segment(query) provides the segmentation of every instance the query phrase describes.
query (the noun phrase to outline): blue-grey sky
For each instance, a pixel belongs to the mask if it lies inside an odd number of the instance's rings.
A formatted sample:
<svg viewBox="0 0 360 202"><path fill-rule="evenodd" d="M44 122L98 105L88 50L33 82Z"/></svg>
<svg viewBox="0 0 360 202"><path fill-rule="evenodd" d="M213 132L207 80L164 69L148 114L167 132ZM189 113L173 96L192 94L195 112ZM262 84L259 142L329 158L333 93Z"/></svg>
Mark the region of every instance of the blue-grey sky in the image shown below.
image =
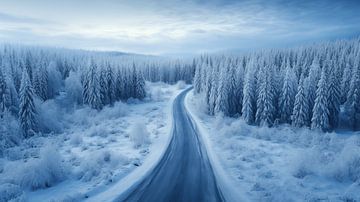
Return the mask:
<svg viewBox="0 0 360 202"><path fill-rule="evenodd" d="M360 1L322 0L287 1L283 0L0 0L0 41L5 42L97 50L112 50L151 54L184 54L277 47L285 47L322 40L360 36Z"/></svg>

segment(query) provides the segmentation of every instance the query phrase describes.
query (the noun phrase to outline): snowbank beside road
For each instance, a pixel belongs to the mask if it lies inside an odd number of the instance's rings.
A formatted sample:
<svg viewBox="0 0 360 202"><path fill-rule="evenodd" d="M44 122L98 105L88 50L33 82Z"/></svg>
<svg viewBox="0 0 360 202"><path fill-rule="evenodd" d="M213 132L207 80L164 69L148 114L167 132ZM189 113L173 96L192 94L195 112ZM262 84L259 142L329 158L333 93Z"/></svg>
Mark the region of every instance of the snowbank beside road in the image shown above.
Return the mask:
<svg viewBox="0 0 360 202"><path fill-rule="evenodd" d="M63 126L60 134L51 134L47 136L37 136L27 139L21 145L6 150L4 157L0 159L0 185L1 200L22 199L29 201L77 201L96 196L101 197L109 189L118 185L124 190L145 173L161 157L162 151L166 149L171 127L171 112L172 100L181 90L175 85L169 85L161 83L149 83L148 88L149 96L143 101L134 101L127 103L117 102L112 107L106 106L103 110L98 111L85 107L67 111L60 111L56 118L62 121L58 125ZM50 105L63 104L58 99ZM44 107L44 113L51 119L51 112L46 112ZM139 125L141 120L141 131L134 131ZM114 198L121 192L114 192ZM148 132L146 136L138 133ZM128 176L132 176L130 181ZM62 109L58 106L57 110Z"/></svg>
<svg viewBox="0 0 360 202"><path fill-rule="evenodd" d="M223 117L213 117L206 115L202 109L202 103L199 97L195 96L190 92L187 98L186 103L200 128L204 128L202 135L210 147L209 152L215 153L220 165L231 182L231 192L238 192L245 200L256 201L302 201L325 200L338 201L351 200L356 201L360 200L360 180L359 176L360 162L360 138L358 133L318 133L305 129L295 129L285 126L270 128L247 125L243 120ZM219 166L215 163L215 168Z"/></svg>

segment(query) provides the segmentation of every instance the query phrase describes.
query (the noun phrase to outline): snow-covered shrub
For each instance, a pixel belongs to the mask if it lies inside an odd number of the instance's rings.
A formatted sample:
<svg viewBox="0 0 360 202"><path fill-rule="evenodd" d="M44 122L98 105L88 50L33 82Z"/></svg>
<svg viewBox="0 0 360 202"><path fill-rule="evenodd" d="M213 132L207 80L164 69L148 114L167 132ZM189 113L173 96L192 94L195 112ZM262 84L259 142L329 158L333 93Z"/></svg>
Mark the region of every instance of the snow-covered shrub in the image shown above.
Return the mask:
<svg viewBox="0 0 360 202"><path fill-rule="evenodd" d="M44 102L39 101L41 100L36 100L37 107L38 111L38 122L40 129L40 131L47 133L54 132L58 133L61 132L64 127L62 120L63 120L62 112L61 110L54 100L48 100Z"/></svg>
<svg viewBox="0 0 360 202"><path fill-rule="evenodd" d="M152 101L159 101L163 100L164 95L163 91L159 88L152 88L149 94Z"/></svg>
<svg viewBox="0 0 360 202"><path fill-rule="evenodd" d="M96 116L97 117L101 111L99 112L96 110L92 109L88 106L83 106L85 107L82 107L73 111L72 113L66 114L65 119L68 124L74 126L74 125L77 126L86 127L92 124L96 120L97 120Z"/></svg>
<svg viewBox="0 0 360 202"><path fill-rule="evenodd" d="M81 104L82 102L82 89L83 89L80 81L80 77L78 73L71 71L69 77L66 78L65 83L65 89L67 97L71 103L76 102L74 103Z"/></svg>
<svg viewBox="0 0 360 202"><path fill-rule="evenodd" d="M333 138L338 142L338 145L329 145L325 146L322 144L313 146L312 148L304 149L302 153L300 153L298 158L295 162L294 176L301 178L309 174L313 173L317 175L335 179L339 181L350 181L355 182L360 180L360 154L359 137L352 137L347 139L345 145L337 147L339 145L341 145L341 139L337 138Z"/></svg>
<svg viewBox="0 0 360 202"><path fill-rule="evenodd" d="M131 126L129 133L131 141L133 141L135 147L138 147L142 145L147 144L150 142L149 137L149 133L144 122L140 120L136 122Z"/></svg>
<svg viewBox="0 0 360 202"><path fill-rule="evenodd" d="M24 195L23 195L24 193L21 188L20 186L14 184L8 183L3 183L5 184L0 184L0 200L1 202L12 201L25 201Z"/></svg>
<svg viewBox="0 0 360 202"><path fill-rule="evenodd" d="M92 125L87 131L88 135L91 137L98 136L103 137L107 137L109 132L108 133L108 128L107 128L102 125Z"/></svg>
<svg viewBox="0 0 360 202"><path fill-rule="evenodd" d="M61 89L62 85L62 76L58 69L56 62L52 61L51 61L47 69L48 73L48 92L49 98L52 98L56 96L54 95L57 95Z"/></svg>
<svg viewBox="0 0 360 202"><path fill-rule="evenodd" d="M8 175L13 177L12 181L26 189L35 190L37 189L50 187L59 182L65 179L67 175L67 171L66 166L63 162L62 158L59 154L54 147L49 145L45 147L40 151L40 155L39 159L29 159L28 162L24 163L23 162L11 167L6 171Z"/></svg>
<svg viewBox="0 0 360 202"><path fill-rule="evenodd" d="M334 160L330 166L331 173L336 179L340 181L349 180L354 182L360 180L360 147L359 142L360 144L360 138L355 136L348 139L345 144L341 151L342 152L337 153L334 159Z"/></svg>
<svg viewBox="0 0 360 202"><path fill-rule="evenodd" d="M119 101L120 102L115 102L113 106L107 106L105 107L101 110L96 118L101 121L105 119L116 119L124 116L128 114L128 107L123 102Z"/></svg>
<svg viewBox="0 0 360 202"><path fill-rule="evenodd" d="M5 112L2 118L0 118L0 156L2 156L5 149L18 145L22 138L21 131L19 124L15 117L10 114L10 112Z"/></svg>
<svg viewBox="0 0 360 202"><path fill-rule="evenodd" d="M129 163L129 159L126 157L120 154L116 154L112 152L108 151L103 151L101 152L95 152L90 155L85 157L86 158L81 159L81 163L79 167L76 172L77 177L85 182L93 180L95 178L102 180L111 177L114 168L119 165L125 165Z"/></svg>
<svg viewBox="0 0 360 202"><path fill-rule="evenodd" d="M75 146L79 146L83 141L82 136L78 133L76 133L72 135L70 139L70 143Z"/></svg>
<svg viewBox="0 0 360 202"><path fill-rule="evenodd" d="M186 85L185 81L181 80L177 82L176 85L177 89L180 89L178 90L183 89L187 86Z"/></svg>

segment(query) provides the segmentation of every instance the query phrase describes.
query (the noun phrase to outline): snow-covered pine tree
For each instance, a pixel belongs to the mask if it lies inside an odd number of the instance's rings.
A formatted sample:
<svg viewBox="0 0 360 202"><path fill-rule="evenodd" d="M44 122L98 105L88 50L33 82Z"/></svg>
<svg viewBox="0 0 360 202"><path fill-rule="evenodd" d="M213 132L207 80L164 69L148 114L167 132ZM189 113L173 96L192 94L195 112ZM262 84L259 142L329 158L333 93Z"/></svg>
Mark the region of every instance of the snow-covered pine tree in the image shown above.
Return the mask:
<svg viewBox="0 0 360 202"><path fill-rule="evenodd" d="M28 70L24 68L21 81L20 94L19 116L20 124L23 131L25 137L29 137L33 135L37 130L36 110L34 100L34 94L32 85L28 74Z"/></svg>
<svg viewBox="0 0 360 202"><path fill-rule="evenodd" d="M90 69L89 81L88 104L94 109L100 110L103 106L100 95L100 91L99 78L97 68L97 64L96 64L93 62L91 62Z"/></svg>
<svg viewBox="0 0 360 202"><path fill-rule="evenodd" d="M140 70L138 71L135 70L133 73L134 73L135 85L135 98L140 99L140 100L144 99L146 95L145 86L145 81L143 76Z"/></svg>
<svg viewBox="0 0 360 202"><path fill-rule="evenodd" d="M48 74L46 68L45 69L42 65L38 65L40 66L35 70L33 78L33 83L34 91L37 96L44 101L48 99Z"/></svg>
<svg viewBox="0 0 360 202"><path fill-rule="evenodd" d="M312 62L312 64L310 67L309 75L306 84L306 95L308 99L309 107L309 113L308 111L309 116L309 120L313 119L312 118L313 113L313 109L315 102L316 96L317 84L320 78L320 66L318 57L315 57Z"/></svg>
<svg viewBox="0 0 360 202"><path fill-rule="evenodd" d="M352 69L349 63L347 62L344 70L341 82L341 104L344 104L346 101L349 90L351 79L351 77Z"/></svg>
<svg viewBox="0 0 360 202"><path fill-rule="evenodd" d="M92 64L89 64L82 73L81 77L83 89L82 93L83 101L84 104L89 104L90 85L90 78L91 70L90 65Z"/></svg>
<svg viewBox="0 0 360 202"><path fill-rule="evenodd" d="M249 124L253 124L255 120L256 104L255 81L254 82L255 76L255 66L253 61L252 61L248 64L247 69L247 71L245 76L243 93L242 114L244 120Z"/></svg>
<svg viewBox="0 0 360 202"><path fill-rule="evenodd" d="M107 91L108 89L107 95L109 99L109 103L112 105L115 102L116 98L115 82L113 70L109 63L108 65L107 63L106 75L107 83Z"/></svg>
<svg viewBox="0 0 360 202"><path fill-rule="evenodd" d="M328 98L329 118L329 123L331 128L334 129L338 126L340 109L340 98L341 98L339 85L338 78L336 72L334 68L333 67L330 73L330 77L328 82L329 87L328 90Z"/></svg>
<svg viewBox="0 0 360 202"><path fill-rule="evenodd" d="M288 65L286 69L286 71L282 88L280 99L280 116L281 122L286 123L290 123L291 121L291 117L294 106L294 101L296 93L296 89L297 79L295 74L292 68Z"/></svg>
<svg viewBox="0 0 360 202"><path fill-rule="evenodd" d="M296 127L300 127L307 126L309 123L309 119L308 121L309 115L308 116L309 109L308 111L309 106L308 104L308 100L305 93L305 80L303 74L300 79L300 82L297 89L297 93L295 97L295 101L293 110L291 118L292 122L292 125Z"/></svg>
<svg viewBox="0 0 360 202"><path fill-rule="evenodd" d="M6 106L6 100L8 96L7 97L8 88L6 82L5 75L3 73L1 67L0 69L0 118L2 118L4 113L7 107Z"/></svg>
<svg viewBox="0 0 360 202"><path fill-rule="evenodd" d="M235 64L230 65L229 76L229 85L228 89L229 93L228 97L229 111L229 115L232 116L237 115L235 114L241 115L242 106L243 98L243 67L240 67L236 68Z"/></svg>
<svg viewBox="0 0 360 202"><path fill-rule="evenodd" d="M360 127L360 65L358 62L358 65L353 68L351 81L346 103L346 111L349 118L349 120L351 127L355 130L359 129Z"/></svg>
<svg viewBox="0 0 360 202"><path fill-rule="evenodd" d="M18 93L15 86L14 81L11 76L12 75L8 75L10 74L6 75L6 80L9 98L9 101L6 103L7 107L12 114L13 115L18 115L19 98Z"/></svg>
<svg viewBox="0 0 360 202"><path fill-rule="evenodd" d="M313 111L313 115L311 121L311 128L314 129L319 129L323 131L328 131L330 127L329 121L329 117L328 98L328 92L327 75L327 71L325 65L322 69L321 76L317 86L315 103L314 106Z"/></svg>
<svg viewBox="0 0 360 202"><path fill-rule="evenodd" d="M218 68L216 67L212 67L212 70L208 77L208 81L206 87L206 93L208 97L208 112L210 115L214 115L215 113L215 108L216 100L218 95L218 91L219 77L217 76L218 74Z"/></svg>
<svg viewBox="0 0 360 202"><path fill-rule="evenodd" d="M221 112L223 115L228 116L229 114L229 105L228 98L229 92L228 83L229 81L228 76L227 67L222 65L220 68L220 72L218 84L217 95L215 101L215 105L214 112L217 113Z"/></svg>
<svg viewBox="0 0 360 202"><path fill-rule="evenodd" d="M205 99L207 104L208 104L209 96L210 95L211 83L212 77L211 79L212 74L211 74L213 70L213 67L203 61L202 66L200 69L201 71L201 79L200 77L201 83L200 90L201 92L205 92Z"/></svg>
<svg viewBox="0 0 360 202"><path fill-rule="evenodd" d="M273 124L275 115L274 96L275 95L273 81L273 72L272 67L267 66L263 66L265 67L262 67L260 72L259 89L257 101L256 122L261 125L270 126Z"/></svg>
<svg viewBox="0 0 360 202"><path fill-rule="evenodd" d="M195 71L194 80L193 78L194 92L195 94L199 94L201 91L201 70L202 72L201 67L202 67L201 65L197 65Z"/></svg>
<svg viewBox="0 0 360 202"><path fill-rule="evenodd" d="M101 68L100 72L99 87L100 98L102 106L104 106L110 103L109 100L108 93L107 76L105 68Z"/></svg>

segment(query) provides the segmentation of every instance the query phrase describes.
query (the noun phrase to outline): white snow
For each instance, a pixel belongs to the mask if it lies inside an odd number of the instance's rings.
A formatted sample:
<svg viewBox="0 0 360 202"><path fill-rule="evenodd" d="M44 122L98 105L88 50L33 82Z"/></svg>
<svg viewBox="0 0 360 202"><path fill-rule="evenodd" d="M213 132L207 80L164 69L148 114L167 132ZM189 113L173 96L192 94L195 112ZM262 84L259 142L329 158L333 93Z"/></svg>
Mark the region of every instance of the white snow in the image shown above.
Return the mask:
<svg viewBox="0 0 360 202"><path fill-rule="evenodd" d="M180 91L179 85L169 85L162 83L147 83L149 95L144 101L133 101L129 104L118 102L111 107L106 106L103 110L99 111L86 107L71 109L61 106L65 103L61 96L54 100L50 100L43 103L37 103L41 108L40 114L42 126L52 130L59 129L60 134L51 134L45 137L37 136L26 139L21 145L6 150L5 158L0 158L0 190L1 196L0 201L12 199L25 199L29 201L78 201L86 198L99 201L112 200L120 194L120 190L124 191L148 172L157 162L161 157L170 140L171 120L171 111L172 101ZM112 188L117 189L112 192Z"/></svg>
<svg viewBox="0 0 360 202"><path fill-rule="evenodd" d="M225 195L230 194L243 201L360 201L360 142L359 133L349 132L340 132L326 133L316 132L306 129L295 129L286 125L270 128L247 125L243 120L219 116L215 117L209 116L204 113L204 105L200 95L194 95L191 91L186 98L186 105L201 130L202 136L207 146L210 157L213 159L212 163L218 178L225 176L229 181L224 180L220 184L225 190ZM211 157L214 153L215 157Z"/></svg>

